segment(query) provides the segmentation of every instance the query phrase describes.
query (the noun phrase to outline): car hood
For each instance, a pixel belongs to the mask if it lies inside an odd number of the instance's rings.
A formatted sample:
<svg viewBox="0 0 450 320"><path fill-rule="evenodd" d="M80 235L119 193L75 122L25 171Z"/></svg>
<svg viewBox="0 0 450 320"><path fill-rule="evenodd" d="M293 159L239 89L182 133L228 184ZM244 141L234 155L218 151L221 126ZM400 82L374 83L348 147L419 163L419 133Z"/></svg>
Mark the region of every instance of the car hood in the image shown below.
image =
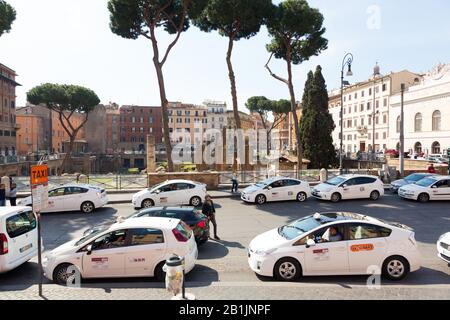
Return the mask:
<svg viewBox="0 0 450 320"><path fill-rule="evenodd" d="M142 197L143 196L148 195L151 191L151 189L145 189L141 191L134 194L133 197L134 198Z"/></svg>
<svg viewBox="0 0 450 320"><path fill-rule="evenodd" d="M450 244L450 232L449 232L445 234L444 234L440 240L440 242L443 242L447 244Z"/></svg>
<svg viewBox="0 0 450 320"><path fill-rule="evenodd" d="M50 256L55 255L57 255L71 252L76 250L77 248L78 250L78 246L75 246L75 243L80 239L74 239L76 240L72 240L50 251L49 254Z"/></svg>
<svg viewBox="0 0 450 320"><path fill-rule="evenodd" d="M321 183L314 187L315 190L325 192L331 189L335 188L335 186L329 184L323 183Z"/></svg>
<svg viewBox="0 0 450 320"><path fill-rule="evenodd" d="M403 186L402 185L401 190L408 191L415 191L427 189L427 188L419 186L415 184L408 184Z"/></svg>
<svg viewBox="0 0 450 320"><path fill-rule="evenodd" d="M250 249L254 251L261 250L267 250L280 247L281 246L285 244L290 241L278 234L278 228L277 228L264 233L259 235L252 240L250 244Z"/></svg>
<svg viewBox="0 0 450 320"><path fill-rule="evenodd" d="M255 185L251 185L253 186L250 186L244 189L243 192L244 193L249 193L247 194L253 193L259 190L261 190L261 188Z"/></svg>
<svg viewBox="0 0 450 320"><path fill-rule="evenodd" d="M398 186L402 186L406 185L411 184L411 183L404 179L401 179L394 181L390 184Z"/></svg>
<svg viewBox="0 0 450 320"><path fill-rule="evenodd" d="M33 197L29 196L24 198L18 199L19 203L30 204L32 203L32 198Z"/></svg>

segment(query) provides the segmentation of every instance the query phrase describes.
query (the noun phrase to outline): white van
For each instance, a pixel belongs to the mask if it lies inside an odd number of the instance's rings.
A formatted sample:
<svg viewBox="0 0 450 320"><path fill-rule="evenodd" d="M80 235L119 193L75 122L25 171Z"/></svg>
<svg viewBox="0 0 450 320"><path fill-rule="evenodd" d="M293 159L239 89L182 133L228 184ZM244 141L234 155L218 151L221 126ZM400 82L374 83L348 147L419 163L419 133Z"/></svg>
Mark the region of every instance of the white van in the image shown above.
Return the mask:
<svg viewBox="0 0 450 320"><path fill-rule="evenodd" d="M4 273L17 267L28 261L37 255L38 251L38 244L37 221L36 217L30 207L2 207L0 210L0 273Z"/></svg>

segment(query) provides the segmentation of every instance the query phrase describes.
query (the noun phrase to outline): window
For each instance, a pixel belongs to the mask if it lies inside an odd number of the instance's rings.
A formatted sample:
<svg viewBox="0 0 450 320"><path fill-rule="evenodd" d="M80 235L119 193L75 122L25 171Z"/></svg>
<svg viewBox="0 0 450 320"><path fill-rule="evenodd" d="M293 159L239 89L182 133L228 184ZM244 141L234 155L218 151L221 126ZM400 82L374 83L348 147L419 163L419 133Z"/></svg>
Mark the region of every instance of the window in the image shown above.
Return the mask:
<svg viewBox="0 0 450 320"><path fill-rule="evenodd" d="M84 188L78 187L66 187L64 191L64 194L66 195L75 194L79 194L86 193L90 190Z"/></svg>
<svg viewBox="0 0 450 320"><path fill-rule="evenodd" d="M387 133L385 132L383 132L383 139L386 139L387 137Z"/></svg>
<svg viewBox="0 0 450 320"><path fill-rule="evenodd" d="M450 180L442 180L438 182L432 187L440 188L438 189L445 188L450 188Z"/></svg>
<svg viewBox="0 0 450 320"><path fill-rule="evenodd" d="M382 86L382 90L383 92L387 90L387 84L383 84Z"/></svg>
<svg viewBox="0 0 450 320"><path fill-rule="evenodd" d="M361 93L361 97L364 97L365 96L365 92L364 89Z"/></svg>
<svg viewBox="0 0 450 320"><path fill-rule="evenodd" d="M114 231L106 234L96 239L92 244L92 250L101 250L112 249L121 247L125 247L125 243L127 231L125 230L117 230L119 231Z"/></svg>
<svg viewBox="0 0 450 320"><path fill-rule="evenodd" d="M63 196L65 193L65 188L57 188L59 189L55 189L50 191L49 192L48 196L50 197L54 197Z"/></svg>
<svg viewBox="0 0 450 320"><path fill-rule="evenodd" d="M417 113L415 116L415 132L421 132L422 130L422 115L421 113Z"/></svg>
<svg viewBox="0 0 450 320"><path fill-rule="evenodd" d="M384 98L383 102L383 106L386 107L387 107L387 98Z"/></svg>
<svg viewBox="0 0 450 320"><path fill-rule="evenodd" d="M383 124L386 124L387 122L387 116L385 113L383 116Z"/></svg>
<svg viewBox="0 0 450 320"><path fill-rule="evenodd" d="M366 224L352 224L348 226L349 236L349 240L357 240L377 238L389 237L392 232L390 229L374 225Z"/></svg>
<svg viewBox="0 0 450 320"><path fill-rule="evenodd" d="M372 89L370 87L369 92L369 96L373 95L372 94Z"/></svg>
<svg viewBox="0 0 450 320"><path fill-rule="evenodd" d="M422 146L420 142L417 142L414 147L414 149L415 153L420 154L422 153Z"/></svg>
<svg viewBox="0 0 450 320"><path fill-rule="evenodd" d="M28 211L26 212L22 212L10 217L6 219L6 230L10 238L15 238L27 233L35 229L36 227L36 219L32 211Z"/></svg>
<svg viewBox="0 0 450 320"><path fill-rule="evenodd" d="M370 184L375 183L377 179L376 178L364 177L360 177L355 179L357 180L356 185Z"/></svg>
<svg viewBox="0 0 450 320"><path fill-rule="evenodd" d="M285 180L279 180L274 182L270 185L273 189L277 188L280 188L285 186Z"/></svg>
<svg viewBox="0 0 450 320"><path fill-rule="evenodd" d="M441 149L440 144L439 142L434 142L432 145L432 154L439 154L441 153Z"/></svg>
<svg viewBox="0 0 450 320"><path fill-rule="evenodd" d="M287 186L296 186L301 184L300 181L294 180L284 180L284 185Z"/></svg>
<svg viewBox="0 0 450 320"><path fill-rule="evenodd" d="M371 104L369 101L367 104L367 110L371 110Z"/></svg>
<svg viewBox="0 0 450 320"><path fill-rule="evenodd" d="M177 186L177 190L183 190L194 189L195 187L194 185L186 183L178 183Z"/></svg>
<svg viewBox="0 0 450 320"><path fill-rule="evenodd" d="M441 129L441 112L437 110L433 112L432 119L432 130L435 131L440 131Z"/></svg>
<svg viewBox="0 0 450 320"><path fill-rule="evenodd" d="M161 230L151 229L130 229L129 232L130 238L130 242L131 246L149 245L154 244L159 244L164 243L164 238L163 233Z"/></svg>

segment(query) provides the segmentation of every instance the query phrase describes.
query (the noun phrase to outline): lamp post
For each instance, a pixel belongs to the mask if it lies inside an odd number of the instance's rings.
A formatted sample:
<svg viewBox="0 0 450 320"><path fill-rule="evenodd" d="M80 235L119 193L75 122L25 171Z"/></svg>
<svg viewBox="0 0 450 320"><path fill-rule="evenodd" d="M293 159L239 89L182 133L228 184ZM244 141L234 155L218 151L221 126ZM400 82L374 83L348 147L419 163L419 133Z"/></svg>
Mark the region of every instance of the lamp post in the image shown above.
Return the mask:
<svg viewBox="0 0 450 320"><path fill-rule="evenodd" d="M373 127L372 138L372 161L376 160L375 154L376 150L375 149L376 140L375 137L376 125L375 116L380 112L376 110L376 89L377 77L381 75L380 70L380 66L379 68L378 63L375 64L373 76L374 77L373 98L373 102L372 123Z"/></svg>
<svg viewBox="0 0 450 320"><path fill-rule="evenodd" d="M343 104L344 78L344 70L347 65L348 69L348 70L346 74L349 78L349 76L353 76L353 73L351 69L353 61L353 56L351 53L347 53L344 57L343 59L341 71L341 100L340 121L340 155L339 153L340 164L339 169L341 175L343 172L343 150L344 152L343 145L343 114L344 108Z"/></svg>
<svg viewBox="0 0 450 320"><path fill-rule="evenodd" d="M400 122L400 153L399 157L400 165L400 175L403 179L404 175L404 125L404 99L405 85L403 82L401 85L401 101Z"/></svg>

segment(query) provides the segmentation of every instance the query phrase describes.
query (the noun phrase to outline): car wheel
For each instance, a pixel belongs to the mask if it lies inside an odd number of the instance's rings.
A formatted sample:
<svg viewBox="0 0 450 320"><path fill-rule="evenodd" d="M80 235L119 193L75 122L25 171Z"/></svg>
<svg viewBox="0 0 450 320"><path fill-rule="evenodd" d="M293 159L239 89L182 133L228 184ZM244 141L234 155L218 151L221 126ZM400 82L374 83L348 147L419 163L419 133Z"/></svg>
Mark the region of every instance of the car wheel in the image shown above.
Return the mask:
<svg viewBox="0 0 450 320"><path fill-rule="evenodd" d="M278 261L275 265L274 270L274 275L277 280L284 281L292 281L296 280L301 276L302 272L301 267L298 261L292 258L283 258Z"/></svg>
<svg viewBox="0 0 450 320"><path fill-rule="evenodd" d="M384 277L390 280L394 281L398 281L403 279L408 275L409 271L409 264L406 259L400 256L394 256L385 260L383 264L382 273Z"/></svg>
<svg viewBox="0 0 450 320"><path fill-rule="evenodd" d="M92 213L95 209L95 207L93 203L89 201L85 201L87 202L83 202L81 206L81 210L82 212L87 214Z"/></svg>
<svg viewBox="0 0 450 320"><path fill-rule="evenodd" d="M73 273L68 272L68 268L74 265L67 263L66 263L58 265L54 270L53 275L53 281L57 284L63 286L67 286L69 277L74 275L73 274Z"/></svg>
<svg viewBox="0 0 450 320"><path fill-rule="evenodd" d="M301 192L297 194L297 201L300 202L305 202L307 200L307 196L305 192Z"/></svg>
<svg viewBox="0 0 450 320"><path fill-rule="evenodd" d="M336 203L341 201L341 195L338 193L333 193L330 199L332 201L330 202Z"/></svg>
<svg viewBox="0 0 450 320"><path fill-rule="evenodd" d="M196 196L190 199L190 206L197 207L201 205L201 201L202 202L200 197Z"/></svg>
<svg viewBox="0 0 450 320"><path fill-rule="evenodd" d="M427 193L423 193L418 196L418 201L422 203L427 203L430 199L429 195Z"/></svg>
<svg viewBox="0 0 450 320"><path fill-rule="evenodd" d="M265 196L261 194L257 196L256 195L255 201L258 205L262 205L266 203L267 200Z"/></svg>
<svg viewBox="0 0 450 320"><path fill-rule="evenodd" d="M150 199L147 199L143 200L141 204L141 208L145 208L144 209L153 207L154 205L154 201Z"/></svg>
<svg viewBox="0 0 450 320"><path fill-rule="evenodd" d="M165 263L164 261L160 263L156 266L154 273L154 277L158 282L162 282L165 281L166 273L163 269Z"/></svg>
<svg viewBox="0 0 450 320"><path fill-rule="evenodd" d="M378 200L380 197L380 193L377 191L372 191L370 195L370 199L374 201Z"/></svg>

